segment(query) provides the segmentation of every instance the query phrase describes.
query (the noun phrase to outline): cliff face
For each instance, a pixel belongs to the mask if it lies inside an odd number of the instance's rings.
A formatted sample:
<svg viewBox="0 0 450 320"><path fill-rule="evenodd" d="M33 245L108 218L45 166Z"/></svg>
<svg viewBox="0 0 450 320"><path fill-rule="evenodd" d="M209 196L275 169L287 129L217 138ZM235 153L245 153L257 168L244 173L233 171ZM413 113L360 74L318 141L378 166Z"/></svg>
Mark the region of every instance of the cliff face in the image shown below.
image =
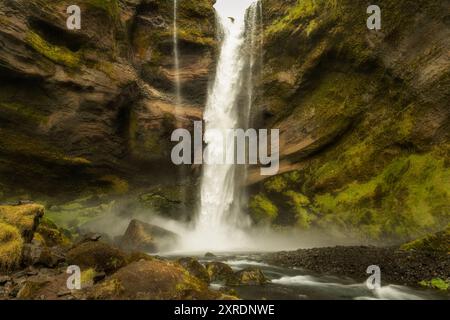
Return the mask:
<svg viewBox="0 0 450 320"><path fill-rule="evenodd" d="M382 11L382 28L379 32L367 30L366 24L368 1L330 1L287 1L265 0L265 59L264 75L260 85L263 125L281 129L281 168L284 173L265 181L252 180L254 195L250 203L250 211L256 219L283 225L296 224L305 229L316 227L363 235L371 239L392 238L406 238L443 227L449 222L450 202L449 135L450 49L448 1L399 1L381 0L377 2Z"/></svg>
<svg viewBox="0 0 450 320"><path fill-rule="evenodd" d="M193 119L200 119L214 48L214 17L211 1L203 0L194 2L182 1L179 10L180 50L183 55L181 75L185 96L183 108L175 112L174 97L174 67L172 51L173 6L171 1L137 0L83 0L77 1L82 13L82 30L69 31L66 27L67 7L73 4L69 1L23 0L0 0L0 194L5 197L30 193L43 196L78 195L88 189L125 191L131 186L145 181L147 185L157 183L159 179L177 171L170 166L170 134L176 126L189 127Z"/></svg>
<svg viewBox="0 0 450 320"><path fill-rule="evenodd" d="M262 80L256 85L260 95L256 102L261 127L281 128L281 174L263 181L251 172L249 212L257 222L269 222L276 225L295 225L302 229L316 228L363 235L371 239L412 237L441 228L449 222L450 185L449 152L450 33L447 1L408 1L378 0L382 13L382 31L367 30L367 1L333 0L264 0L264 67ZM180 74L183 107L175 109L175 78L173 52L173 2L166 0L78 0L82 13L82 30L69 31L66 27L68 0L0 0L0 199L29 195L34 199L91 196L54 210L68 217L83 214L95 216L109 200L93 201L92 195L112 194L116 196L144 186L152 189L138 196L139 201L164 213L180 211L187 197L177 186L179 177L170 160L170 134L175 127L191 128L193 120L201 119L209 80L212 75L216 51L213 0L180 1L179 12ZM87 211L83 208L88 203L95 207Z"/></svg>

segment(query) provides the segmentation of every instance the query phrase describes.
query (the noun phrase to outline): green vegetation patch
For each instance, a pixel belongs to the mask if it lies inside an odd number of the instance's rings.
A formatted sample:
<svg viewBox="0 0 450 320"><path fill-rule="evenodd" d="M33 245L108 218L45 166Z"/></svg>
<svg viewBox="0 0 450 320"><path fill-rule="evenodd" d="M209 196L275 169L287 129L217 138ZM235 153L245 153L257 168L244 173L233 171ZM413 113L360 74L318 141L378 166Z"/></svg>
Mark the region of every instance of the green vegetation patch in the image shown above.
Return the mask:
<svg viewBox="0 0 450 320"><path fill-rule="evenodd" d="M79 53L75 53L66 48L53 45L49 43L45 40L38 34L32 31L28 31L26 36L26 40L29 45L39 53L55 63L63 65L68 67L75 68L79 67L81 63L81 56Z"/></svg>

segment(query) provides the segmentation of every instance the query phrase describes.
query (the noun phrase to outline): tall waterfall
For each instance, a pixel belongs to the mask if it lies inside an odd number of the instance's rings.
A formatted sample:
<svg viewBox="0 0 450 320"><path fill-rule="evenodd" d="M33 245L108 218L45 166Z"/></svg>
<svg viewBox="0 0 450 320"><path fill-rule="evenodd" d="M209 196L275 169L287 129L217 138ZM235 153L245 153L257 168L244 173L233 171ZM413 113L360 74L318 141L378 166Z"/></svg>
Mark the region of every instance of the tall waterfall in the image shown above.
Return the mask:
<svg viewBox="0 0 450 320"><path fill-rule="evenodd" d="M231 151L224 148L234 148L233 144L224 146L221 135L217 130L223 131L229 129L241 128L246 125L249 113L253 99L253 77L244 73L252 73L255 59L253 55L255 31L259 4L258 0L217 0L215 7L218 34L221 41L221 45L214 83L210 89L204 114L205 128L206 133L204 139L206 145L205 154L208 164L204 164L201 185L201 204L195 231L189 244L191 248L196 249L227 250L237 248L244 243L245 234L241 229L250 225L250 219L241 213L239 201L239 179L243 177L242 169L233 164L223 164L223 154ZM242 98L246 96L248 103L242 103Z"/></svg>

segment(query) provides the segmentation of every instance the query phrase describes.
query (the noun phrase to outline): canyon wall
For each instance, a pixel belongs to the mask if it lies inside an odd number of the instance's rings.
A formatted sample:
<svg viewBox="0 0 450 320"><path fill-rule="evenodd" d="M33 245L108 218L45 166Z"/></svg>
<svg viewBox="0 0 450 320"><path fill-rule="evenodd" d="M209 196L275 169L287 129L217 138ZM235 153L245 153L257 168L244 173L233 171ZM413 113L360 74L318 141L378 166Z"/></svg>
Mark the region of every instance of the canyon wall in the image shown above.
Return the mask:
<svg viewBox="0 0 450 320"><path fill-rule="evenodd" d="M261 127L281 128L281 175L263 181L255 174L250 175L250 182L254 194L248 207L255 220L280 225L298 225L301 229L318 228L343 234L352 234L369 239L407 238L444 227L449 222L450 204L449 133L450 53L449 1L376 1L382 12L382 30L370 31L366 25L368 2L343 0L327 1L316 0L290 1L264 0L265 22L264 75L259 86Z"/></svg>

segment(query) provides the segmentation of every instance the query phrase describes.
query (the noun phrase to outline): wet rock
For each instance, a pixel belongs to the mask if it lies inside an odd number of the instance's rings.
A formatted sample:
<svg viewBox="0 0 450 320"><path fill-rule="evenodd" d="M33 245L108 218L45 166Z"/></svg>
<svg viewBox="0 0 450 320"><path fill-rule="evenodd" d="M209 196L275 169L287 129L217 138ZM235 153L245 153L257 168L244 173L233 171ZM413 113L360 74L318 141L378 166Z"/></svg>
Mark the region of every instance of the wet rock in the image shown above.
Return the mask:
<svg viewBox="0 0 450 320"><path fill-rule="evenodd" d="M206 264L206 268L211 280L211 282L217 282L224 283L228 285L233 285L238 284L238 280L236 276L231 267L224 263L220 262L211 262Z"/></svg>
<svg viewBox="0 0 450 320"><path fill-rule="evenodd" d="M47 247L35 241L31 243L24 245L22 255L22 264L26 266L35 266L56 267L57 265L65 260L65 255L63 250L57 246L53 247Z"/></svg>
<svg viewBox="0 0 450 320"><path fill-rule="evenodd" d="M204 266L194 258L186 257L187 258L182 258L178 260L178 264L179 262L185 269L189 271L190 274L194 276L207 283L211 282L210 281L210 277L208 272Z"/></svg>
<svg viewBox="0 0 450 320"><path fill-rule="evenodd" d="M240 271L236 273L236 276L240 285L262 285L268 283L269 281L264 274L259 268L247 268L245 269Z"/></svg>
<svg viewBox="0 0 450 320"><path fill-rule="evenodd" d="M128 251L139 251L151 253L167 250L176 245L180 238L174 233L157 226L148 224L138 220L132 220L123 236L120 240L120 244L122 248Z"/></svg>
<svg viewBox="0 0 450 320"><path fill-rule="evenodd" d="M205 254L205 258L214 258L217 256L213 254L214 253L208 252Z"/></svg>
<svg viewBox="0 0 450 320"><path fill-rule="evenodd" d="M126 254L118 248L102 242L96 241L88 241L75 246L67 252L67 262L72 265L77 265L83 268L93 268L99 272L103 271L108 274L117 270L126 265Z"/></svg>
<svg viewBox="0 0 450 320"><path fill-rule="evenodd" d="M216 299L220 297L219 293L209 290L208 285L196 278L191 276L178 264L160 260L143 260L129 264L118 271L107 280L94 286L93 288L89 289L88 298L93 299L193 299Z"/></svg>

